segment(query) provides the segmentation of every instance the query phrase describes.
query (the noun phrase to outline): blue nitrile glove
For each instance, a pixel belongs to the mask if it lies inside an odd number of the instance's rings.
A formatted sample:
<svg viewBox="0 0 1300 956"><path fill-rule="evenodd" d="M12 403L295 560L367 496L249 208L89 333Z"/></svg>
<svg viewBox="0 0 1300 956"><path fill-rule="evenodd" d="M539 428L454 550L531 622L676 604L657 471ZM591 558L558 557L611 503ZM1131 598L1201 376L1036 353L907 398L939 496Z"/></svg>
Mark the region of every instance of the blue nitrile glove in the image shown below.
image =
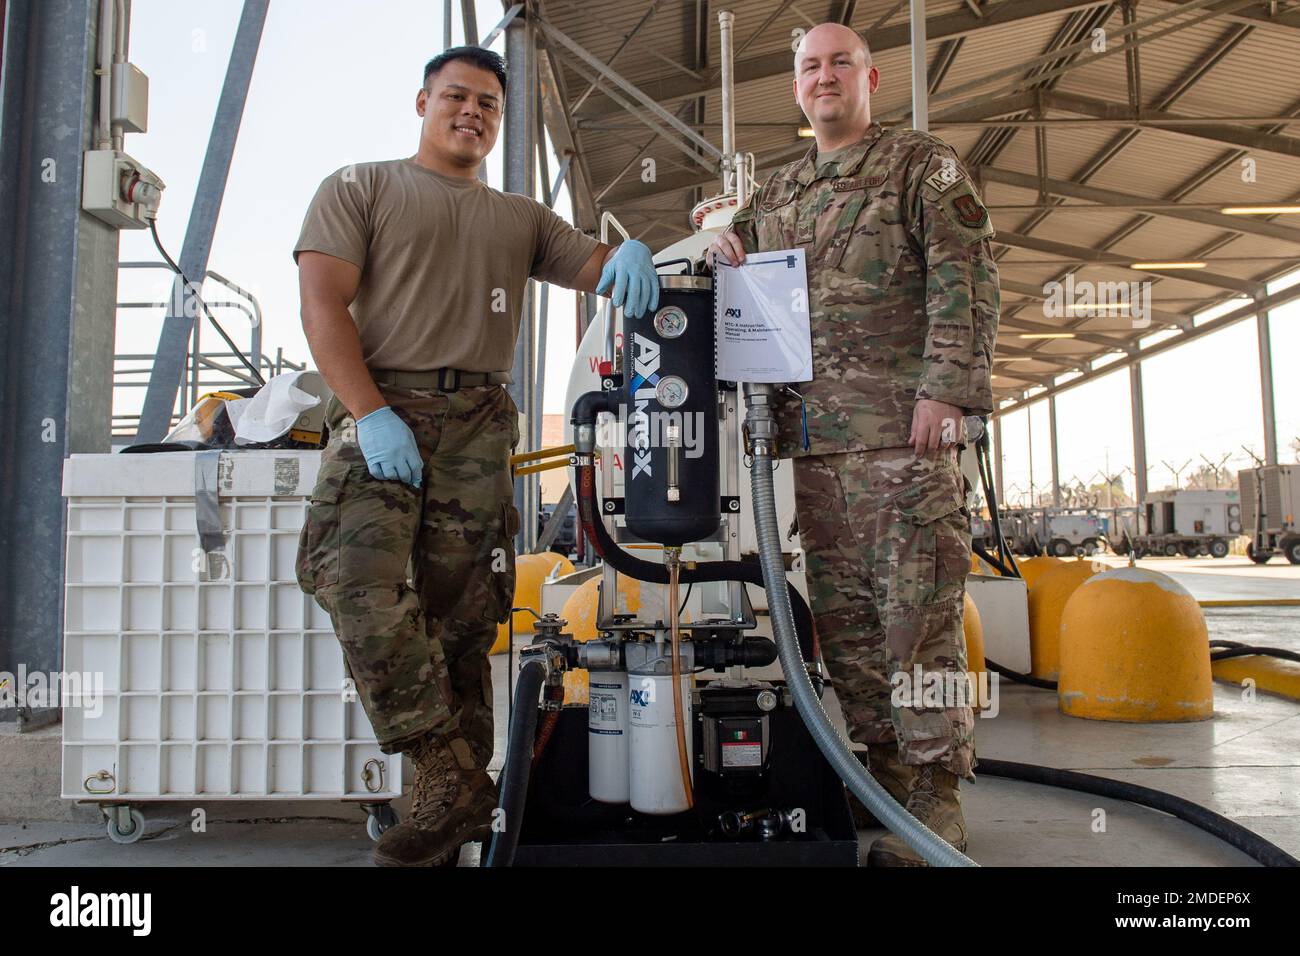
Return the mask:
<svg viewBox="0 0 1300 956"><path fill-rule="evenodd" d="M604 294L612 286L611 300L614 306L622 308L626 315L637 317L657 308L659 287L657 275L649 248L642 242L629 239L622 242L605 264L596 290L597 294Z"/></svg>
<svg viewBox="0 0 1300 956"><path fill-rule="evenodd" d="M400 480L419 489L422 480L423 462L413 433L407 424L388 406L384 406L356 421L358 442L372 476L382 480Z"/></svg>

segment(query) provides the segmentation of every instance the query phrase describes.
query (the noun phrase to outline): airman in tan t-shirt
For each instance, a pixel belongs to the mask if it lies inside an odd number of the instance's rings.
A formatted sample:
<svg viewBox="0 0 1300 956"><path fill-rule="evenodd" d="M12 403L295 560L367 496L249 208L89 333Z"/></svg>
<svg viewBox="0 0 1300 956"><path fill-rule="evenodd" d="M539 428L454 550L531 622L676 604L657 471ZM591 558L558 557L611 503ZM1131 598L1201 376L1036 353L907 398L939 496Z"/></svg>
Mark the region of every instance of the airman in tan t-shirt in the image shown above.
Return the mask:
<svg viewBox="0 0 1300 956"><path fill-rule="evenodd" d="M476 178L446 176L405 159L348 166L324 179L308 211L293 255L315 250L348 261L361 269L361 283L349 310L359 331L364 361L368 368L413 371L448 368L472 372L510 371L527 278L568 286L601 243L573 228L546 206L526 196L495 191Z"/></svg>
<svg viewBox="0 0 1300 956"><path fill-rule="evenodd" d="M311 205L294 252L299 269L304 333L320 371L335 395L327 414L331 432L300 540L297 581L329 614L381 751L406 753L416 773L408 818L384 831L376 846L375 861L385 865L437 865L453 858L463 843L487 837L497 794L486 769L493 747L491 673L486 656L511 608L514 589L514 537L522 519L513 505L509 455L519 436L518 410L500 383L512 364L525 286L530 277L590 292L610 290L613 304L635 315L654 309L659 286L649 248L633 240L613 248L586 237L532 198L499 192L477 181L476 171L496 140L505 92L505 64L491 51L465 46L447 51L428 63L414 106L423 123L415 157L348 167L326 178Z"/></svg>

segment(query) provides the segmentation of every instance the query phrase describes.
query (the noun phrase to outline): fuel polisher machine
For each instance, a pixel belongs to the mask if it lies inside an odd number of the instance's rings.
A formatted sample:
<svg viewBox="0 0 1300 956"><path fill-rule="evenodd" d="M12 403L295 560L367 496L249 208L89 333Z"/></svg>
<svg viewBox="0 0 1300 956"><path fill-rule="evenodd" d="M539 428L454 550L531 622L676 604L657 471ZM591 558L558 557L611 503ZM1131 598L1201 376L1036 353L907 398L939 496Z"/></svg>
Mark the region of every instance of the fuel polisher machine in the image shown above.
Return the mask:
<svg viewBox="0 0 1300 956"><path fill-rule="evenodd" d="M872 779L827 717L820 700L823 682L809 607L786 577L773 486L777 434L772 402L780 386L719 381L716 377L714 279L696 262L675 259L659 266L684 266L681 274L661 275L658 309L638 318L624 316L621 347L615 352L611 313L606 313L608 354L599 390L582 394L573 405L575 493L581 525L603 563L595 640L576 642L555 614L537 621L534 642L520 651L499 808L485 865L857 865L858 845L845 787L934 865L970 865L970 861L917 822ZM741 431L751 482L758 560L741 558ZM642 601L636 613L620 608L619 574L667 592L663 602ZM577 669L588 672L589 706L564 706L564 674ZM745 584L764 587L774 638L760 636ZM683 623L682 587L699 590L699 613ZM623 457L623 496L615 495L613 455Z"/></svg>

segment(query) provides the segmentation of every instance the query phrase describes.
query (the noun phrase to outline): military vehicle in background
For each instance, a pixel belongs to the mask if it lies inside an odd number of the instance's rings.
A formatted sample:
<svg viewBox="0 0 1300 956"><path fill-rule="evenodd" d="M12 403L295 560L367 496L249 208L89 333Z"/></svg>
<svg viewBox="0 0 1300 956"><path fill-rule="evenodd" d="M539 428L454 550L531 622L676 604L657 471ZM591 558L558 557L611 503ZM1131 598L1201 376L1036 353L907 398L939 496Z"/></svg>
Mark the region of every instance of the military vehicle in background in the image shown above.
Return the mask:
<svg viewBox="0 0 1300 956"><path fill-rule="evenodd" d="M1251 538L1246 554L1257 564L1264 564L1275 554L1283 554L1291 564L1300 564L1300 530L1297 526L1296 515L1300 508L1300 464L1285 465L1265 465L1237 473L1244 531Z"/></svg>
<svg viewBox="0 0 1300 956"><path fill-rule="evenodd" d="M1150 493L1140 506L1138 527L1132 534L1126 529L1117 537L1112 534L1111 543L1117 554L1134 553L1137 558L1152 555L1196 557L1204 554L1221 559L1229 554L1231 540L1244 532L1241 501L1238 489L1214 490L1164 490Z"/></svg>

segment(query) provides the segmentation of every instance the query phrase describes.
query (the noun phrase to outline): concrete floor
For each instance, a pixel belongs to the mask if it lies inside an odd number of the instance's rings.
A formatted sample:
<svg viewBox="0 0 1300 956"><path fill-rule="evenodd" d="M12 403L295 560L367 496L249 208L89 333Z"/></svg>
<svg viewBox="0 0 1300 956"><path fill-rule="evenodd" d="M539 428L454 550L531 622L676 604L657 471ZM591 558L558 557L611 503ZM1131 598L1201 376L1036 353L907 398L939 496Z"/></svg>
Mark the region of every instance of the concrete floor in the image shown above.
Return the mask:
<svg viewBox="0 0 1300 956"><path fill-rule="evenodd" d="M1193 724L1136 725L1076 720L1059 714L1054 694L1001 681L998 716L977 721L977 743L982 756L1090 772L1172 792L1212 808L1268 838L1296 856L1300 850L1300 704L1262 694L1247 702L1233 685L1215 684L1216 718ZM136 845L111 844L91 808L73 808L68 820L0 824L0 866L306 865L311 866L369 866L372 845L365 832L363 811L343 804L207 804L206 832L192 832L190 803L147 807L147 835ZM984 865L1022 866L1254 865L1248 857L1174 818L1127 803L985 776L963 788L963 802L971 834L969 854ZM1244 559L1152 558L1140 563L1174 576L1198 598L1300 597L1300 568L1275 563L1257 568ZM1211 636L1300 649L1300 608L1206 608ZM498 716L498 747L492 770L497 771L504 752L505 658L493 658ZM43 752L57 753L58 728L49 728ZM477 865L477 846L463 850L460 865ZM885 831L862 831L863 860L870 841ZM838 708L828 693L828 710L838 718Z"/></svg>
<svg viewBox="0 0 1300 956"><path fill-rule="evenodd" d="M1222 559L1173 557L1149 557L1138 560L1136 565L1169 575L1190 591L1199 600L1300 599L1300 565L1291 565L1277 556L1265 565L1256 565L1244 556L1230 555ZM1128 566L1128 558L1108 555L1097 555L1094 559L1113 567Z"/></svg>

